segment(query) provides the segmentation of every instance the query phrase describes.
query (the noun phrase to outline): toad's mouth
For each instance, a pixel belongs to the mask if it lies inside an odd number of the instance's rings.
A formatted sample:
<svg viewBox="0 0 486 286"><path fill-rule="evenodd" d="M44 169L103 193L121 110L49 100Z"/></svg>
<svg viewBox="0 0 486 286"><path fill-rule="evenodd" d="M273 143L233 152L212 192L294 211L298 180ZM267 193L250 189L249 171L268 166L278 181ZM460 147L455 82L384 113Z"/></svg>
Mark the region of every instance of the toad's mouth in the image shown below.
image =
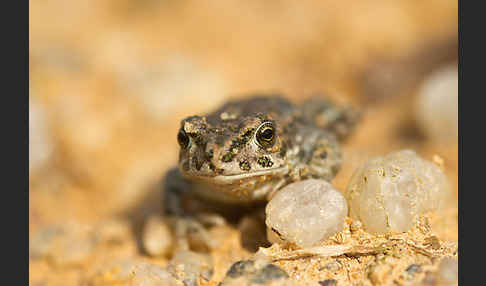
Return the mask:
<svg viewBox="0 0 486 286"><path fill-rule="evenodd" d="M191 180L202 181L213 184L220 185L231 185L236 183L240 183L260 177L262 181L266 180L267 178L283 176L288 173L289 169L288 165L283 165L285 166L263 170L253 171L245 173L236 174L220 175L211 176L209 175L192 172L181 171L183 176Z"/></svg>

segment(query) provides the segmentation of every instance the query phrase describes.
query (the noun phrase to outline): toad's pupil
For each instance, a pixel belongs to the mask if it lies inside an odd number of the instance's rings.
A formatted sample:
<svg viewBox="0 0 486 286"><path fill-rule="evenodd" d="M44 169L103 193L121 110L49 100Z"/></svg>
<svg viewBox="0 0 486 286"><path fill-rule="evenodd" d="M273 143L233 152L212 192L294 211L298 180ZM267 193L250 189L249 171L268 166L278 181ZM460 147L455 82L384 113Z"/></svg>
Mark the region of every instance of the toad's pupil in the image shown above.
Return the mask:
<svg viewBox="0 0 486 286"><path fill-rule="evenodd" d="M182 130L180 130L177 136L177 138L179 145L183 148L187 148L189 144L190 139L189 138L186 133Z"/></svg>
<svg viewBox="0 0 486 286"><path fill-rule="evenodd" d="M265 140L271 140L273 137L273 129L269 128L268 128L264 130L263 130L261 134L261 137Z"/></svg>

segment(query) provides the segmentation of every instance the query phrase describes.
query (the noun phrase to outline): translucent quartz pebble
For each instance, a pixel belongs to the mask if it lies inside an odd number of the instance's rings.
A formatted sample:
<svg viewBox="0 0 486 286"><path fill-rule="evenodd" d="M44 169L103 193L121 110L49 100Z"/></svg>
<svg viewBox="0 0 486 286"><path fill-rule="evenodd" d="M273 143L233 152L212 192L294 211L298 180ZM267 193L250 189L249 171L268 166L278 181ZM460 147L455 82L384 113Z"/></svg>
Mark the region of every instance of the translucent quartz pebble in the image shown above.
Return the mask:
<svg viewBox="0 0 486 286"><path fill-rule="evenodd" d="M350 181L345 195L349 204L350 216L360 220L367 231L373 233L405 232L411 228L418 214L437 209L440 205L444 196L449 189L446 177L440 168L432 163L422 159L413 150L403 150L376 158L364 164L356 170Z"/></svg>
<svg viewBox="0 0 486 286"><path fill-rule="evenodd" d="M458 71L457 66L449 66L435 72L426 79L419 90L416 112L417 119L422 128L431 139L442 140L450 139L457 140L458 132Z"/></svg>
<svg viewBox="0 0 486 286"><path fill-rule="evenodd" d="M310 179L291 184L285 187L276 194L266 206L266 223L268 230L268 239L272 242L276 242L280 240L293 243L302 248L314 246L343 229L344 221L348 211L346 201L339 191L335 189L331 184L323 180Z"/></svg>

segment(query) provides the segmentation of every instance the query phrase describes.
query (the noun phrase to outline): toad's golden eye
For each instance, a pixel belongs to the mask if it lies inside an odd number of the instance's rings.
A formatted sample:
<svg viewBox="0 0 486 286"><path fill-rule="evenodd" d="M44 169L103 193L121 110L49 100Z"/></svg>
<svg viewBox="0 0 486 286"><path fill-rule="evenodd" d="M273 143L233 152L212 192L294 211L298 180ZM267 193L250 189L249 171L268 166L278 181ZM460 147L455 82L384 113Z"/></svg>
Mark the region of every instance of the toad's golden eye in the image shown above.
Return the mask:
<svg viewBox="0 0 486 286"><path fill-rule="evenodd" d="M263 122L258 128L256 132L256 141L258 145L264 148L270 147L274 144L275 140L275 128L271 122Z"/></svg>
<svg viewBox="0 0 486 286"><path fill-rule="evenodd" d="M178 133L177 138L178 142L182 149L185 149L189 147L191 141L189 137L183 129L180 129Z"/></svg>

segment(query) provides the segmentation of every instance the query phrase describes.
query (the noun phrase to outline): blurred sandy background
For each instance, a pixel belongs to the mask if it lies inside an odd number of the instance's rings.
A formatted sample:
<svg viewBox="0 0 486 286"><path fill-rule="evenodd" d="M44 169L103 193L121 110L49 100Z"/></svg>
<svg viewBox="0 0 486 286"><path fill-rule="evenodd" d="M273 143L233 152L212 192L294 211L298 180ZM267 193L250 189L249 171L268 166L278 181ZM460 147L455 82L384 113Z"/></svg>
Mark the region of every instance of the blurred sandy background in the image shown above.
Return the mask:
<svg viewBox="0 0 486 286"><path fill-rule="evenodd" d="M30 72L29 181L30 185L29 232L31 236L47 226L72 223L93 226L114 219L129 221L133 243L118 256L143 256L139 249L137 233L144 218L160 210L158 185L165 171L176 163L178 151L176 136L180 121L184 116L206 113L231 97L248 95L254 92L281 92L297 102L319 91L340 103L353 105L365 112L362 122L344 147L345 165L333 183L343 191L353 171L365 159L403 148L412 148L430 161L436 154L443 158L445 169L455 190L451 197L451 205L435 223L438 235L447 240L457 240L457 134L447 125L441 128L452 132L434 132L423 125L439 125L457 115L457 102L446 108L447 99L421 110L420 100L428 77L436 71L457 64L457 1L442 0L350 1L247 1L101 0L68 1L58 0L30 0ZM58 268L44 261L30 259L30 285L80 285L93 262L81 261L77 268ZM426 120L438 123L424 123L420 114L429 114Z"/></svg>

